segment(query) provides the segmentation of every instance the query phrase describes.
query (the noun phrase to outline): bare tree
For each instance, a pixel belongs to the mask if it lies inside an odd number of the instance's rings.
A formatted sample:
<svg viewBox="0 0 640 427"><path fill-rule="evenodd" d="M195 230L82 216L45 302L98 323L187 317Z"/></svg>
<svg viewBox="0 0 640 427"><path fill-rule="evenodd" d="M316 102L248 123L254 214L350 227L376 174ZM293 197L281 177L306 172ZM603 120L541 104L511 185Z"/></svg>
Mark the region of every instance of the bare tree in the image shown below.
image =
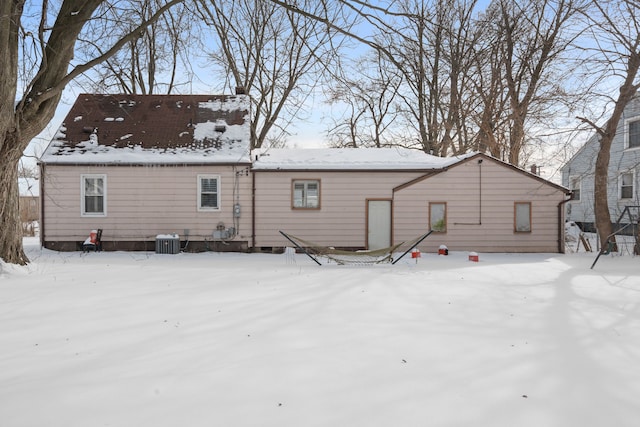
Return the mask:
<svg viewBox="0 0 640 427"><path fill-rule="evenodd" d="M234 0L210 1L201 2L201 8L207 24L214 29L218 42L217 48L211 55L213 62L224 74L232 79L228 84L240 87L252 94L253 105L252 132L252 148L259 148L268 141L272 144L281 142L287 135L287 126L303 115L306 102L320 79L320 72L331 63L338 53L336 44L332 43L335 32L319 21L273 3L260 0ZM323 3L312 0L300 0L295 5L317 15L332 16L332 11L324 7ZM333 22L339 25L347 25L333 14Z"/></svg>
<svg viewBox="0 0 640 427"><path fill-rule="evenodd" d="M90 57L74 56L81 51L77 45L88 43L96 45L113 30L104 19L105 11L117 6L101 0L64 0L53 10L47 0L42 2L39 9L25 10L25 2L21 0L0 2L0 69L3 77L0 81L0 258L9 263L26 264L28 259L23 250L18 200L18 165L23 152L31 140L42 131L53 117L64 87L72 80L114 54L129 42L136 39L167 10L183 0L172 0L167 2L131 31L123 34L110 46ZM89 22L100 22L104 23L101 31L83 32ZM116 2L124 15L128 12L124 7L124 2ZM53 23L49 22L50 16L56 16Z"/></svg>
<svg viewBox="0 0 640 427"><path fill-rule="evenodd" d="M193 18L193 12L183 3L174 7L146 28L137 39L129 41L125 47L87 73L78 84L93 91L111 93L115 92L135 94L172 93L186 86L189 91L193 74L189 53L196 51L194 47L196 39L194 36L198 29ZM121 9L111 8L105 11L114 27L120 29L111 37L115 39L122 31L130 31L142 22L148 19L163 2L159 0L130 0L131 4L130 13L121 17ZM95 44L87 44L83 46L85 55L91 55L90 51L102 52L106 47L104 39ZM87 31L91 31L94 26L99 31L103 22L94 21L87 23Z"/></svg>
<svg viewBox="0 0 640 427"><path fill-rule="evenodd" d="M373 73L369 72L371 67L359 67L341 87L340 92L351 106L361 105L353 110L354 115L343 122L344 129L357 115L362 133L363 125L374 126L375 141L387 140L393 143L421 149L427 152L442 155L467 151L470 130L466 119L469 113L469 75L473 33L470 27L476 0L450 0L444 1L404 0L397 2L380 2L377 6L357 1L342 1L343 6L367 21L375 33L363 43L374 53L368 53L368 58L376 58L377 70ZM383 100L374 110L366 106L373 104L365 99L377 97ZM395 126L379 126L382 111L387 122L392 121ZM362 41L362 36L354 35L357 40ZM366 57L362 62L371 62Z"/></svg>
<svg viewBox="0 0 640 427"><path fill-rule="evenodd" d="M595 130L599 140L599 148L595 164L594 201L595 222L600 241L605 245L610 241L615 244L608 202L608 175L611 146L616 133L625 108L637 93L640 86L639 76L640 64L640 4L633 0L612 1L594 2L593 6L585 16L592 26L593 44L594 48L590 50L590 60L584 64L589 67L589 72L596 74L598 78L616 81L619 89L615 97L610 98L611 109L610 116L602 126L597 124L597 120L586 117L579 117L583 122L587 123Z"/></svg>
<svg viewBox="0 0 640 427"><path fill-rule="evenodd" d="M381 1L374 4L359 0L340 0L341 7L362 18L375 34L369 37L336 27L326 18L279 0L271 1L322 22L378 52L388 65L398 70L403 77L403 84L397 96L404 127L413 130L412 140L404 143L440 155L461 153L476 147L518 165L529 134L535 125L546 124L545 107L561 101L564 93L558 71L564 64L563 57L574 36L575 14L588 2L584 0L543 0L525 1L495 0L478 16L479 6L475 0L419 0Z"/></svg>
<svg viewBox="0 0 640 427"><path fill-rule="evenodd" d="M390 129L397 119L397 114L395 103L402 80L398 70L392 67L380 56L379 52L373 51L356 61L353 65L346 70L340 70L340 74L332 73L327 91L329 103L346 105L348 112L341 118L334 121L334 126L328 131L331 145L335 147L385 147L397 144Z"/></svg>
<svg viewBox="0 0 640 427"><path fill-rule="evenodd" d="M572 43L576 31L568 31L576 22L575 18L583 6L581 0L537 0L524 2L505 0L496 0L490 4L480 23L484 33L489 35L491 42L484 47L488 50L481 57L492 61L482 67L489 75L483 78L483 87L477 87L488 92L480 94L484 110L481 114L480 127L480 141L495 156L503 159L514 165L520 165L527 138L527 123L536 121L543 117L548 106L561 101L564 94L562 82L555 71L566 64L562 56Z"/></svg>

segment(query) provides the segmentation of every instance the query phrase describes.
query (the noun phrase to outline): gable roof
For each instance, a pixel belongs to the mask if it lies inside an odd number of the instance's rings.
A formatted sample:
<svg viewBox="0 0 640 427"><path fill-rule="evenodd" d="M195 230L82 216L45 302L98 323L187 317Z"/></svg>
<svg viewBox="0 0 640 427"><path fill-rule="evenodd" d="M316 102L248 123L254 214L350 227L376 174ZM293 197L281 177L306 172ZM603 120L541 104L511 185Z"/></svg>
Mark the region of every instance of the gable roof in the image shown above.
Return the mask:
<svg viewBox="0 0 640 427"><path fill-rule="evenodd" d="M253 170L262 171L288 170L293 171L314 171L318 170L327 171L369 171L426 170L443 169L474 154L445 158L427 154L422 151L397 147L399 148L337 148L315 149L268 149L257 154L253 166Z"/></svg>
<svg viewBox="0 0 640 427"><path fill-rule="evenodd" d="M479 164L486 159L520 174L524 175L541 183L561 191L568 195L571 193L571 190L521 168L508 163L486 154L478 152L472 152L467 155L457 159L457 160L441 170L437 171L431 171L422 176L394 188L394 191L398 191L430 178L440 173L470 161L477 160Z"/></svg>
<svg viewBox="0 0 640 427"><path fill-rule="evenodd" d="M249 95L126 95L80 94L40 160L45 163L84 164L147 164L220 163L245 163L250 161Z"/></svg>

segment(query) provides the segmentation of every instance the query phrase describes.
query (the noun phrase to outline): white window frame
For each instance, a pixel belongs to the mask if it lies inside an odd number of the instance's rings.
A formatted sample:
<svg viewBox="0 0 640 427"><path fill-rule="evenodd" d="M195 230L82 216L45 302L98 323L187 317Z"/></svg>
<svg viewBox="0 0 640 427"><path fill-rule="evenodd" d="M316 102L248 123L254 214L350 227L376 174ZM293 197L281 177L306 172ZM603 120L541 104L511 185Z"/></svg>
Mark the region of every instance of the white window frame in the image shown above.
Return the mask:
<svg viewBox="0 0 640 427"><path fill-rule="evenodd" d="M218 174L197 174L197 210L201 212L217 212L221 210L221 176ZM206 206L202 206L202 195L203 191L202 186L202 181L205 179L216 179L216 207Z"/></svg>
<svg viewBox="0 0 640 427"><path fill-rule="evenodd" d="M514 202L514 233L532 233L532 202L521 201L519 202ZM527 215L527 218L520 218L521 210L518 209L519 206L523 206L527 207L526 211ZM520 228L521 219L526 219L527 221L526 228Z"/></svg>
<svg viewBox="0 0 640 427"><path fill-rule="evenodd" d="M630 119L625 120L625 126L624 139L625 149L640 149L640 131L639 129L638 144L635 146L631 147L630 145L631 141L630 134L630 124L636 122L640 122L640 118L639 117L635 117Z"/></svg>
<svg viewBox="0 0 640 427"><path fill-rule="evenodd" d="M321 201L321 183L319 179L292 179L291 196L291 203L292 209L301 210L316 210L320 209ZM317 195L315 199L315 204L312 203L313 199L309 197L309 192L308 188L309 184L315 184L317 188ZM304 187L300 197L297 197L296 186L302 184Z"/></svg>
<svg viewBox="0 0 640 427"><path fill-rule="evenodd" d="M572 197L571 201L575 202L579 202L581 200L582 188L581 190L582 184L582 179L580 176L576 175L571 175L573 176L569 176L569 188L572 192ZM576 196L575 198L575 191L577 188L578 194L577 198ZM577 185L574 185L574 182L577 182Z"/></svg>
<svg viewBox="0 0 640 427"><path fill-rule="evenodd" d="M81 199L80 203L81 209L81 217L107 217L107 174L82 174L80 179L81 193ZM102 208L103 208L101 212L88 212L86 205L86 196L85 192L86 188L86 179L102 179L103 184L102 187L102 195L97 195L102 197L103 201Z"/></svg>
<svg viewBox="0 0 640 427"><path fill-rule="evenodd" d="M636 186L636 175L635 170L628 170L619 174L618 179L618 195L619 199L624 200L630 200L635 198ZM631 197L623 197L622 191L623 189L623 176L631 175Z"/></svg>

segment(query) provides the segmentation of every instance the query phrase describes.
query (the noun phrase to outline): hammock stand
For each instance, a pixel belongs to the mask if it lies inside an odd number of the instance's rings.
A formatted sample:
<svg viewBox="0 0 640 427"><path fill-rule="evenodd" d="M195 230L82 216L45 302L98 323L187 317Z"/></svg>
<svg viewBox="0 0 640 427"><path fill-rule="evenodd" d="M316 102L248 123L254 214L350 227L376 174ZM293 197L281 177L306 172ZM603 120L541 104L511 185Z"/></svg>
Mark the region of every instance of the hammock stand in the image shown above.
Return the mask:
<svg viewBox="0 0 640 427"><path fill-rule="evenodd" d="M281 231L278 231L297 248L303 252L317 264L322 265L317 256L323 256L341 265L348 264L375 264L387 262L394 264L401 259L431 234L433 230L430 231L416 238L408 243L404 242L385 248L374 250L351 251L345 250L339 250L329 247L316 244ZM401 256L394 260L393 253L406 243L411 246Z"/></svg>

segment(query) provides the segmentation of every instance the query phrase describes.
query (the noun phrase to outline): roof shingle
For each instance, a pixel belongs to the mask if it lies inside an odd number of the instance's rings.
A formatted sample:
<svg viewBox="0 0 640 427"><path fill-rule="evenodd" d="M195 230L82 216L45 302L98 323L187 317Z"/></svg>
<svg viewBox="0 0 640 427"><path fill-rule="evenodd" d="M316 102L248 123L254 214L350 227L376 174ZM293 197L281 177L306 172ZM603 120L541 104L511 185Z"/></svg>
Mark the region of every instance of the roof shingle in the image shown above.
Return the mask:
<svg viewBox="0 0 640 427"><path fill-rule="evenodd" d="M249 97L245 95L114 95L80 94L41 159L45 163L107 163L111 162L124 163L132 162L139 163L180 163L197 161L210 162L248 161L250 145L249 112Z"/></svg>

